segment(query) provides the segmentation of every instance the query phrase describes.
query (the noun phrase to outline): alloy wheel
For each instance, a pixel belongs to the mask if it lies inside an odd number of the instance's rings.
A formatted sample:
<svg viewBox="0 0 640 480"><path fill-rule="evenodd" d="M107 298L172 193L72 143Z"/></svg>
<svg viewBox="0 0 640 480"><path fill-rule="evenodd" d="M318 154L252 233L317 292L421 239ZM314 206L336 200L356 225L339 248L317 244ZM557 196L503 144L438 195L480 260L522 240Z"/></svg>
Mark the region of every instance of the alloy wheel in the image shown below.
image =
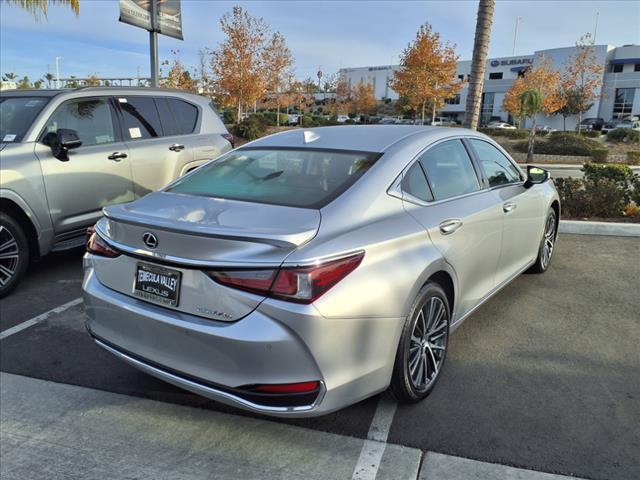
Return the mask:
<svg viewBox="0 0 640 480"><path fill-rule="evenodd" d="M5 227L0 225L0 286L7 285L15 275L18 267L19 257L19 249L17 241L11 232Z"/></svg>
<svg viewBox="0 0 640 480"><path fill-rule="evenodd" d="M555 214L550 214L547 219L545 226L544 239L541 261L543 269L547 268L550 262L553 252L556 234L556 221Z"/></svg>
<svg viewBox="0 0 640 480"><path fill-rule="evenodd" d="M447 309L443 301L437 297L431 297L419 311L411 335L408 359L410 377L414 388L419 391L425 391L438 375L444 359L447 345L448 329L448 316Z"/></svg>

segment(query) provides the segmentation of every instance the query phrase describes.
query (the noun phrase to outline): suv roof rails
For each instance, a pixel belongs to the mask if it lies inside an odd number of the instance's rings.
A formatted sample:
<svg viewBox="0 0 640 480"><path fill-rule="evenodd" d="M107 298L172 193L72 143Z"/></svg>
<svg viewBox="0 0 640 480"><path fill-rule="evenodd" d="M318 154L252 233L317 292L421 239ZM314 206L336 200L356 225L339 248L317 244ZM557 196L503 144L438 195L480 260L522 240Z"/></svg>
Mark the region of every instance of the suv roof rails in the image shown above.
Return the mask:
<svg viewBox="0 0 640 480"><path fill-rule="evenodd" d="M184 94L188 94L199 95L198 93L173 88L155 87L124 86L82 86L69 90L75 91L108 90L139 90L143 91L166 92L175 92Z"/></svg>

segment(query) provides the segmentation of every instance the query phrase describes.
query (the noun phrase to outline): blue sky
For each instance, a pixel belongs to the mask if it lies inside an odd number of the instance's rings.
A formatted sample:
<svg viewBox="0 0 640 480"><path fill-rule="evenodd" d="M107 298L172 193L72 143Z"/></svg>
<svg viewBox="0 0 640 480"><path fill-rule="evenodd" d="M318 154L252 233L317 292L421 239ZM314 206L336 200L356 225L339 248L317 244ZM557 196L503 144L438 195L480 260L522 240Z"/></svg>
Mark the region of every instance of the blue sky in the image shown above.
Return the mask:
<svg viewBox="0 0 640 480"><path fill-rule="evenodd" d="M296 75L301 78L315 75L319 65L326 72L335 72L338 68L397 63L399 54L413 38L420 24L429 21L442 38L455 44L461 59L471 59L477 1L343 1L337 2L285 1L230 2L202 0L182 0L184 41L162 36L159 41L160 59L169 58L171 49L179 49L184 64L195 66L198 60L197 50L202 47L215 48L222 39L218 19L235 4L241 5L254 15L263 17L272 28L284 34L296 60ZM55 74L55 56L61 56L61 76L136 76L139 67L141 77L149 73L148 33L141 29L118 22L118 0L81 0L81 11L78 19L66 8L59 6L50 7L48 21L36 22L27 13L0 1L0 72L27 75L33 80L50 71ZM515 20L521 16L516 54L529 54L536 50L573 45L582 34L593 30L597 11L599 16L596 42L620 45L640 42L640 1L501 1L496 3L489 56L510 56L512 51Z"/></svg>

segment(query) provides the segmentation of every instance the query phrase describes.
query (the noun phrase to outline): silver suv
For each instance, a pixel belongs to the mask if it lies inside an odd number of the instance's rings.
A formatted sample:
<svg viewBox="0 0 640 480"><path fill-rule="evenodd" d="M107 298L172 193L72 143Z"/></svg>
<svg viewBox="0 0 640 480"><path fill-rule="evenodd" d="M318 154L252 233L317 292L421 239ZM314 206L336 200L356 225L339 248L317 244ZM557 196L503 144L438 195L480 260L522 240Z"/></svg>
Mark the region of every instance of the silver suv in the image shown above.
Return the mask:
<svg viewBox="0 0 640 480"><path fill-rule="evenodd" d="M84 243L87 228L100 218L102 208L108 205L129 202L161 187L185 173L232 148L233 139L216 113L209 98L167 89L88 87L74 90L26 90L1 92L0 98L0 297L4 296L14 287L26 269L30 259L55 251L77 247Z"/></svg>

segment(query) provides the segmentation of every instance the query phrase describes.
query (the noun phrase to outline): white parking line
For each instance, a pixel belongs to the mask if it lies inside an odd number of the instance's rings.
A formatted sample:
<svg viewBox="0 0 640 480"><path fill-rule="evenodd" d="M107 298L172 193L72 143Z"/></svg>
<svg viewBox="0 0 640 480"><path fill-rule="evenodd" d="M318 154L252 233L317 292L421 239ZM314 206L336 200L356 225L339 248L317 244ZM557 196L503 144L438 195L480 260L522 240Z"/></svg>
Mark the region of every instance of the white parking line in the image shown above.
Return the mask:
<svg viewBox="0 0 640 480"><path fill-rule="evenodd" d="M386 445L389 432L397 407L397 403L385 394L380 399L370 426L367 437L364 443L352 476L352 480L375 480Z"/></svg>
<svg viewBox="0 0 640 480"><path fill-rule="evenodd" d="M5 330L0 333L0 340L4 339L10 336L34 325L48 319L51 315L60 313L82 302L82 298L77 298L68 302L19 324Z"/></svg>

